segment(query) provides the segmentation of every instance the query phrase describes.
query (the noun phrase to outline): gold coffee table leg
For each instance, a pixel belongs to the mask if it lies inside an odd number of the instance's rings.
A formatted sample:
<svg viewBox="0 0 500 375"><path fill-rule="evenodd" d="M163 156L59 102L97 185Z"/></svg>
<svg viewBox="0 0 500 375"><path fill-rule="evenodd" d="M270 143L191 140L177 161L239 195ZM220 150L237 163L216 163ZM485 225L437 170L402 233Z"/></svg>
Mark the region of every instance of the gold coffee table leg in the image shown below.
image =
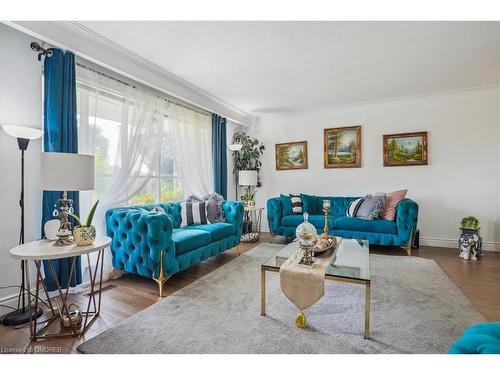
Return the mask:
<svg viewBox="0 0 500 375"><path fill-rule="evenodd" d="M261 268L261 314L262 316L266 315L266 280L265 269Z"/></svg>
<svg viewBox="0 0 500 375"><path fill-rule="evenodd" d="M369 280L368 282L366 282L365 303L365 325L364 338L367 339L369 338L369 334L370 316L370 304L371 284Z"/></svg>

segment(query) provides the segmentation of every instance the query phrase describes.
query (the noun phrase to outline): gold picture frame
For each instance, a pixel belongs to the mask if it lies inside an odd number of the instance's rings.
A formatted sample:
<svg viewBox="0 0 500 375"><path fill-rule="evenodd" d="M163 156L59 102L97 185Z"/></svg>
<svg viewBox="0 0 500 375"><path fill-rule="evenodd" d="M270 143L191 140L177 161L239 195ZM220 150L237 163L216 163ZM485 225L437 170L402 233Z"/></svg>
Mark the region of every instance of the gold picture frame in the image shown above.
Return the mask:
<svg viewBox="0 0 500 375"><path fill-rule="evenodd" d="M361 128L360 124L355 126L330 128L324 129L324 168L361 168Z"/></svg>
<svg viewBox="0 0 500 375"><path fill-rule="evenodd" d="M401 166L405 166L428 165L428 131L422 131L420 132L416 132L402 133L383 135L383 161L384 167Z"/></svg>
<svg viewBox="0 0 500 375"><path fill-rule="evenodd" d="M307 141L301 141L297 142L292 142L276 144L275 147L276 170L287 170L304 169L308 169L308 164Z"/></svg>

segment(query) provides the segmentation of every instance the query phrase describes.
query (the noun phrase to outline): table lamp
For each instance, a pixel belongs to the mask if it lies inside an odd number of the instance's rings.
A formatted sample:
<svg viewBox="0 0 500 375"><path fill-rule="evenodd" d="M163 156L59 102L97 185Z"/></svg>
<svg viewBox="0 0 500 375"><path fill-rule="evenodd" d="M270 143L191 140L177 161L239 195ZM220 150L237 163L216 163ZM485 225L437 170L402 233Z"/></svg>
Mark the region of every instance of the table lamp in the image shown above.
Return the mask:
<svg viewBox="0 0 500 375"><path fill-rule="evenodd" d="M74 243L71 234L71 225L68 219L69 213L73 211L73 201L67 197L67 191L73 191L94 190L94 156L73 153L51 152L45 152L41 154L41 180L42 190L51 191L63 191L63 196L55 202L54 216L58 216L60 221L59 229L57 233L58 239L54 242L54 246L66 246Z"/></svg>
<svg viewBox="0 0 500 375"><path fill-rule="evenodd" d="M41 138L43 134L43 130L28 127L12 125L3 125L2 128L8 135L17 139L18 147L21 152L21 188L19 204L21 209L21 224L20 229L19 244L24 244L24 234L25 230L24 219L24 193L25 151L27 150L30 140L33 140ZM30 320L30 310L31 312L31 318L36 314L37 317L43 313L41 309L26 309L26 297L24 273L24 262L21 262L21 283L18 300L18 305L16 310L11 312L4 317L2 321L4 325L13 326L24 324ZM22 297L22 306L21 308L20 301Z"/></svg>

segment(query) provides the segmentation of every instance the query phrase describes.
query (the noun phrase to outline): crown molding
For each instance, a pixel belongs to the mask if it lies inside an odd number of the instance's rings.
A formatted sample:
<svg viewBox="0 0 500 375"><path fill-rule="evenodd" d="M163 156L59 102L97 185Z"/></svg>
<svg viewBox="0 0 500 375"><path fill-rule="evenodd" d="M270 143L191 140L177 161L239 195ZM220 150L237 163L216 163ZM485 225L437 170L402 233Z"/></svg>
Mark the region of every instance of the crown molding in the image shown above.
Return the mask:
<svg viewBox="0 0 500 375"><path fill-rule="evenodd" d="M215 96L195 85L177 76L169 71L95 32L75 21L5 21L4 24L51 44L57 47L70 50L81 57L146 85L199 107L210 112L217 113L236 123L247 126L252 123L252 115Z"/></svg>
<svg viewBox="0 0 500 375"><path fill-rule="evenodd" d="M494 84L490 84L461 88L451 90L437 91L397 97L391 97L362 101L358 101L342 103L330 105L309 107L273 108L254 109L250 112L255 116L259 116L268 114L273 115L300 115L315 112L322 112L345 108L382 104L388 103L399 102L409 100L420 99L464 93L481 90L496 89L500 88L500 84L496 83Z"/></svg>

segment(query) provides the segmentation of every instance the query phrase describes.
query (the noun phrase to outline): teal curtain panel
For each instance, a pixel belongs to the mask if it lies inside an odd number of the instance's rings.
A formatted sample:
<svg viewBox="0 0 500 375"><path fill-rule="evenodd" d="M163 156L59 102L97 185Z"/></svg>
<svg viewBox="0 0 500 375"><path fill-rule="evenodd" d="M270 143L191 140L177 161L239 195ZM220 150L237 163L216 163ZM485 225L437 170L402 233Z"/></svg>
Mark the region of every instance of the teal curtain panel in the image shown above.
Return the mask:
<svg viewBox="0 0 500 375"><path fill-rule="evenodd" d="M222 195L227 200L227 157L226 122L227 124L226 118L220 116L216 114L212 114L212 161L213 169L214 191Z"/></svg>
<svg viewBox="0 0 500 375"><path fill-rule="evenodd" d="M45 57L44 64L44 152L55 152L78 153L77 115L76 100L76 84L75 57L73 53L68 51L64 52L59 49L52 49L52 57ZM79 256L76 261L75 268L71 280L69 280L72 258L54 260L53 264L57 274L58 280L62 288L73 287L82 282L81 261ZM42 236L44 236L43 229L45 222L54 218L52 214L56 201L62 196L62 192L43 191L42 218ZM56 285L47 263L44 262L46 280L49 291L56 290ZM75 213L79 216L79 192L68 192L68 197L73 200ZM77 171L61 171L61 173L77 173Z"/></svg>

